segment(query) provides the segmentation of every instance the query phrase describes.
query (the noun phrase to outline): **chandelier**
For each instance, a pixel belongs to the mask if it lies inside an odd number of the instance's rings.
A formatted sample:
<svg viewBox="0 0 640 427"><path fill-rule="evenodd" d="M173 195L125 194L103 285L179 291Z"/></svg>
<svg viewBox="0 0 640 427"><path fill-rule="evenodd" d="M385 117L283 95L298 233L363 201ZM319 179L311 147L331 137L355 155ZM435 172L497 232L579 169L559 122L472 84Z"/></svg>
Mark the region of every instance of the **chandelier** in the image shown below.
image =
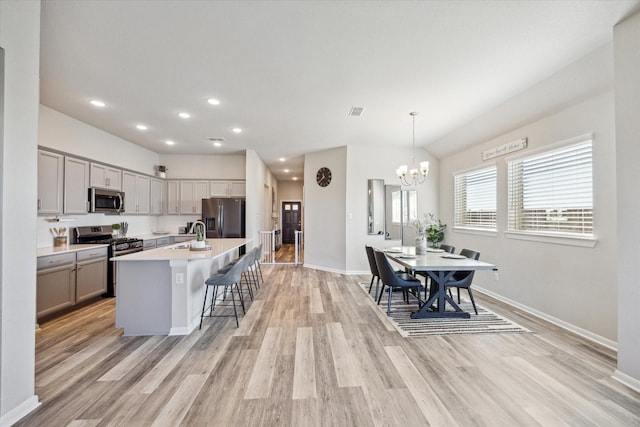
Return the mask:
<svg viewBox="0 0 640 427"><path fill-rule="evenodd" d="M403 186L415 186L424 182L425 182L429 169L429 161L423 161L419 163L419 168L416 167L415 148L415 119L418 114L417 112L410 112L413 122L413 137L412 156L411 169L409 169L407 165L403 165L398 168L396 172Z"/></svg>

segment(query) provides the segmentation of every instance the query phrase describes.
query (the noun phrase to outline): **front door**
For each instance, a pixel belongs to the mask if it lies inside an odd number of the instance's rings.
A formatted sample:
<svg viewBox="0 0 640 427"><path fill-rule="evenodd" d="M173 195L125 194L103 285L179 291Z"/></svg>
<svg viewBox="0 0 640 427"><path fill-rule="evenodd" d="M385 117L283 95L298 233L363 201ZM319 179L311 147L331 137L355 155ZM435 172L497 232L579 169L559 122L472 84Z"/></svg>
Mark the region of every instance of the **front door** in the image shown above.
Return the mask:
<svg viewBox="0 0 640 427"><path fill-rule="evenodd" d="M295 230L301 231L301 202L282 202L282 244L291 244L295 243Z"/></svg>

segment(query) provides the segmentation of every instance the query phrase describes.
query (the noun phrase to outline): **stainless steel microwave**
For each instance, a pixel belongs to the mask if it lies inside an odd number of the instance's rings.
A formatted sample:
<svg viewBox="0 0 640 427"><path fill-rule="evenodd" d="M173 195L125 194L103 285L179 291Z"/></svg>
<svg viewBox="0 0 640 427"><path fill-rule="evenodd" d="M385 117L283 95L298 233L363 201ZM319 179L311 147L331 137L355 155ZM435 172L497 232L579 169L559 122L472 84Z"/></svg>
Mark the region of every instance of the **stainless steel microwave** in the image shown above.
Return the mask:
<svg viewBox="0 0 640 427"><path fill-rule="evenodd" d="M90 212L95 213L123 213L125 210L125 192L110 190L92 187L89 190L89 194Z"/></svg>

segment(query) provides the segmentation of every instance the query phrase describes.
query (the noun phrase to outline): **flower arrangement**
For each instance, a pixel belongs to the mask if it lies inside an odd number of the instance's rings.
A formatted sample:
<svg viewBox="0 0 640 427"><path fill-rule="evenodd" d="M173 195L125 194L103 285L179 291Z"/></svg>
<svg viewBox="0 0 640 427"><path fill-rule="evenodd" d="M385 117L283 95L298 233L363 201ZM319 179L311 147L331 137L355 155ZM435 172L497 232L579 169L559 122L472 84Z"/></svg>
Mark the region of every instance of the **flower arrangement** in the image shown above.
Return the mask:
<svg viewBox="0 0 640 427"><path fill-rule="evenodd" d="M415 219L410 223L416 231L416 238L424 240L425 239L433 245L431 246L437 247L444 239L444 233L447 226L440 219L436 219L433 213L425 213L422 221L419 219Z"/></svg>

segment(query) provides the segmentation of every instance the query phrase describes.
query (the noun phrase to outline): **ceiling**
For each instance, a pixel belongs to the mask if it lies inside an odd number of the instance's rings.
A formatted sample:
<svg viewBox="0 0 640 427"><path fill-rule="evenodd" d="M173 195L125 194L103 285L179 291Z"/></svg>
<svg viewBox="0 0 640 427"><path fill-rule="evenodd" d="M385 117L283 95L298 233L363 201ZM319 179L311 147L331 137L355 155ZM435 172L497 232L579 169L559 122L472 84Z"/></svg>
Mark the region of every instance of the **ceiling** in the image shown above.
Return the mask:
<svg viewBox="0 0 640 427"><path fill-rule="evenodd" d="M278 180L302 179L303 154L345 145L359 145L409 148L412 143L410 112L416 111L416 145L445 154L447 149L436 145L446 135L611 40L613 26L638 7L638 1L144 1L43 1L41 20L41 103L72 117L158 153L191 154L233 153L247 149L255 150ZM362 117L349 117L351 107L365 107ZM98 109L87 102L92 99L101 99L108 105ZM225 139L221 147L213 147L210 137ZM215 107L206 102L208 96L221 102ZM188 120L177 116L182 110L192 115ZM144 123L149 129L140 132L135 125ZM234 126L243 130L234 134Z"/></svg>

